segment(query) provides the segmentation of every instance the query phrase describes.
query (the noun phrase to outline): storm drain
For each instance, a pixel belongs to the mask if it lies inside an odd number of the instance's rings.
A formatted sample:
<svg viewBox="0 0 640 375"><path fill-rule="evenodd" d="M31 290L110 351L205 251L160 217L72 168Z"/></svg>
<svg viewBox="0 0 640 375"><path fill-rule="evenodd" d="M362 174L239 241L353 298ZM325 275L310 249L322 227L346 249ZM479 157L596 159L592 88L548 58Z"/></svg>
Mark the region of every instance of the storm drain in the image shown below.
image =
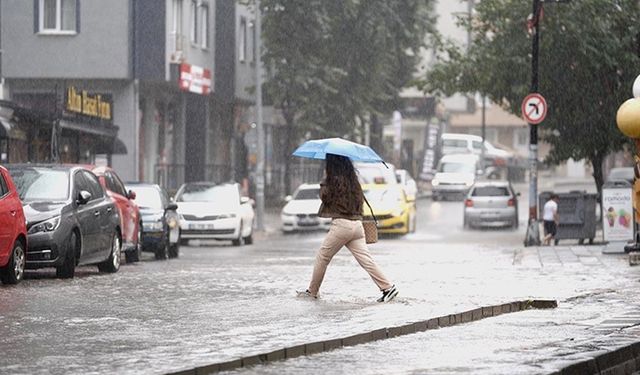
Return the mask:
<svg viewBox="0 0 640 375"><path fill-rule="evenodd" d="M325 352L344 347L352 346L429 330L447 327L479 320L504 314L533 309L557 308L557 300L525 300L502 304L482 307L459 313L441 316L400 326L389 327L346 337L326 340L284 348L270 352L248 356L229 361L202 366L170 373L166 375L198 375L209 374L262 364L270 362Z"/></svg>

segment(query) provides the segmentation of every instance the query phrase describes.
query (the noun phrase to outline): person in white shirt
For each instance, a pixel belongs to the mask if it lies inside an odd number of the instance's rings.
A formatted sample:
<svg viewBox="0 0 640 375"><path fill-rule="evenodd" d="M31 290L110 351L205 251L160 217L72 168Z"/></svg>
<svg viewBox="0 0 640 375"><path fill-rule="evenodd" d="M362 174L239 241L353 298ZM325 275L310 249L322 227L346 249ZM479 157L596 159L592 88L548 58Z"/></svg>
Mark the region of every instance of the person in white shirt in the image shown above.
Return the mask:
<svg viewBox="0 0 640 375"><path fill-rule="evenodd" d="M559 222L558 207L559 196L556 194L552 194L549 199L544 205L543 214L544 232L545 236L543 241L544 245L550 245L552 241L556 235L557 231L557 226Z"/></svg>

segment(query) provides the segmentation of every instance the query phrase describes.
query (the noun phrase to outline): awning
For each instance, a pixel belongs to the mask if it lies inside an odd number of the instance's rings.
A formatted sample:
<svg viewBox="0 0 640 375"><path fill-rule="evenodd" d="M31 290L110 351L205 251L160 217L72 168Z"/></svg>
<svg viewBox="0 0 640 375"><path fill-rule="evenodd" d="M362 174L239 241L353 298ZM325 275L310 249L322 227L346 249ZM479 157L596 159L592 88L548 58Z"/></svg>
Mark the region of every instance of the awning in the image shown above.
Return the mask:
<svg viewBox="0 0 640 375"><path fill-rule="evenodd" d="M109 125L98 125L88 124L80 122L75 122L64 120L60 120L59 124L62 129L66 129L73 130L80 132L113 138L117 137L118 128L117 126Z"/></svg>
<svg viewBox="0 0 640 375"><path fill-rule="evenodd" d="M113 143L112 154L118 154L123 155L128 153L127 150L126 146L122 140L121 140L117 137L115 137Z"/></svg>
<svg viewBox="0 0 640 375"><path fill-rule="evenodd" d="M2 117L0 117L0 138L9 138L9 133L12 128L13 128L14 124L9 119Z"/></svg>

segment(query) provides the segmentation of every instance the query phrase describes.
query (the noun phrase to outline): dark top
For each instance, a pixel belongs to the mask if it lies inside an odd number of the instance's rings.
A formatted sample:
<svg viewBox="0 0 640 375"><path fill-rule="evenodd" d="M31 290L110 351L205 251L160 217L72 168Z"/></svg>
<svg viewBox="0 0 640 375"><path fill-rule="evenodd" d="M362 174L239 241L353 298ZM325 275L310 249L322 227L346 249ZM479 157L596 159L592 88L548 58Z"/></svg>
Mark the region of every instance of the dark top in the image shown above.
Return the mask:
<svg viewBox="0 0 640 375"><path fill-rule="evenodd" d="M320 184L320 198L322 202L317 216L328 218L341 218L351 220L362 220L362 212L355 212L351 207L355 206L349 200L354 198L348 195L339 195L338 198L332 201L328 200L327 188L324 180Z"/></svg>

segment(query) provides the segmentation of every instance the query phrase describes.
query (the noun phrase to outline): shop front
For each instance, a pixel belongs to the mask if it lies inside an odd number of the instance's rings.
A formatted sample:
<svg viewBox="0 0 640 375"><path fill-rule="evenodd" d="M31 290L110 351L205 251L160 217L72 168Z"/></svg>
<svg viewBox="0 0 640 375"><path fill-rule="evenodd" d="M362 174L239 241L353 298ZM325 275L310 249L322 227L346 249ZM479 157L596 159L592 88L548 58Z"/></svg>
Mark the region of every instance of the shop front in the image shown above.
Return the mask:
<svg viewBox="0 0 640 375"><path fill-rule="evenodd" d="M63 96L56 93L26 92L14 93L12 102L0 102L0 163L58 163L109 164L112 155L126 153L126 147L117 137L118 127L113 124L113 102L111 95L91 92L72 86L66 86Z"/></svg>

